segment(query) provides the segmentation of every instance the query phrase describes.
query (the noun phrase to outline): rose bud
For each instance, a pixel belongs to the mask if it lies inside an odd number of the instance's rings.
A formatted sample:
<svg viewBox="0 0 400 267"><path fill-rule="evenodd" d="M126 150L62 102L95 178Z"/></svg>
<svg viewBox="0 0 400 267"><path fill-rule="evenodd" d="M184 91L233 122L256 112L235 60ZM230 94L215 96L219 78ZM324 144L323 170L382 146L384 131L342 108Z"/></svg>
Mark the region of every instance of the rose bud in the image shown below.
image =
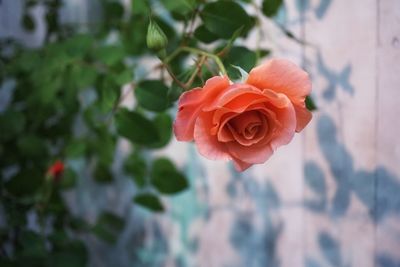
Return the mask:
<svg viewBox="0 0 400 267"><path fill-rule="evenodd" d="M50 180L51 179L57 182L59 181L64 172L65 167L63 162L59 160L57 160L54 164L50 166L47 172L47 178L48 176Z"/></svg>
<svg viewBox="0 0 400 267"><path fill-rule="evenodd" d="M155 21L150 20L148 27L146 40L147 42L147 46L151 49L157 51L159 51L167 46L168 42L168 40L165 34Z"/></svg>
<svg viewBox="0 0 400 267"><path fill-rule="evenodd" d="M312 116L305 106L305 98L311 91L311 84L308 74L290 61L279 59L273 59L251 70L246 81L242 83L233 83L226 77L216 76L207 80L203 88L196 88L182 94L179 100L177 117L174 123L174 132L178 141L194 141L200 153L208 159L232 160L237 171L243 171L255 164L264 163L273 153L277 148L290 142L296 132L300 132L309 122Z"/></svg>

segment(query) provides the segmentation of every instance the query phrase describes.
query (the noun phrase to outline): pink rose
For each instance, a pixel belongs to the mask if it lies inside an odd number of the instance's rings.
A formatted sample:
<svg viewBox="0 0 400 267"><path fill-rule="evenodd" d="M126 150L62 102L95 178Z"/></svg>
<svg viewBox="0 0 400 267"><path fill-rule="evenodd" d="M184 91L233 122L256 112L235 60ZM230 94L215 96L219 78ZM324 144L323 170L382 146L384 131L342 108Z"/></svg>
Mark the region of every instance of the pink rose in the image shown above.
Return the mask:
<svg viewBox="0 0 400 267"><path fill-rule="evenodd" d="M290 61L279 59L273 59L251 70L245 83L232 84L227 77L218 76L210 78L202 88L196 88L182 94L179 100L179 107L177 117L174 123L174 132L178 141L190 141L194 140L200 153L207 158L214 160L220 159L225 160L233 160L235 166L238 171L243 171L252 165L264 163L278 147L289 143L292 139L295 132L299 132L308 124L312 116L305 106L305 97L311 92L311 84L308 74Z"/></svg>

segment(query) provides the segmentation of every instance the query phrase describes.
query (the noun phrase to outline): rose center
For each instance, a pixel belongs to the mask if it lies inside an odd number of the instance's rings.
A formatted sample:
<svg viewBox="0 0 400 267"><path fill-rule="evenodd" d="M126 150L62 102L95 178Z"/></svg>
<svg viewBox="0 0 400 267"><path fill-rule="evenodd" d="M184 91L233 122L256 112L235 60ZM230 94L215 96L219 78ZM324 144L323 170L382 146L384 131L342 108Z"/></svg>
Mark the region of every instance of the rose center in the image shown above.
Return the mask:
<svg viewBox="0 0 400 267"><path fill-rule="evenodd" d="M260 131L263 127L267 127L264 120L261 118L262 114L261 114L257 111L249 111L241 114L231 119L228 123L229 124L231 129L232 129L238 134L244 137L245 139L250 140L254 138Z"/></svg>
<svg viewBox="0 0 400 267"><path fill-rule="evenodd" d="M252 139L257 134L261 127L261 123L252 123L254 124L250 124L247 126L242 134L246 139Z"/></svg>

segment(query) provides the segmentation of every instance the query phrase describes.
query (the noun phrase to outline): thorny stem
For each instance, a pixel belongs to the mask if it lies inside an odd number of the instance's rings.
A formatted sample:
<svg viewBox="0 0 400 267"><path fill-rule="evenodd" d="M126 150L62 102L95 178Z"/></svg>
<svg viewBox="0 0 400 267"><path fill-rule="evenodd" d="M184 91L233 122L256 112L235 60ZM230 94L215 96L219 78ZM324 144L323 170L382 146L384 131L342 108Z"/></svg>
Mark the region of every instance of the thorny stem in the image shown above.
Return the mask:
<svg viewBox="0 0 400 267"><path fill-rule="evenodd" d="M206 61L204 64L209 72L213 74L214 75L216 75L215 69L214 71L213 69L210 65L209 62Z"/></svg>
<svg viewBox="0 0 400 267"><path fill-rule="evenodd" d="M193 72L191 76L187 82L186 81L186 86L189 87L190 87L193 82L195 78L198 74L201 69L202 65L203 65L207 58L207 57L203 55L197 62L196 64L196 68Z"/></svg>
<svg viewBox="0 0 400 267"><path fill-rule="evenodd" d="M199 8L196 8L193 12L192 16L189 22L187 22L185 21L184 29L183 30L183 34L184 38L182 40L181 44L182 46L186 45L187 42L189 38L193 35L195 22L196 20L196 18L199 12ZM187 30L188 28L188 32Z"/></svg>
<svg viewBox="0 0 400 267"><path fill-rule="evenodd" d="M185 51L201 55L212 58L214 60L222 74L225 75L227 74L226 70L220 58L214 54L209 53L195 48L187 47L182 47L182 51Z"/></svg>
<svg viewBox="0 0 400 267"><path fill-rule="evenodd" d="M196 48L184 46L182 47L180 47L173 52L170 56L165 58L163 62L165 64L167 64L173 59L180 53L185 51L194 54L196 54L208 57L213 59L217 65L220 71L223 75L226 75L226 70L221 60L217 55L209 53L205 51Z"/></svg>
<svg viewBox="0 0 400 267"><path fill-rule="evenodd" d="M186 91L187 89L187 85L180 81L174 74L170 68L169 65L165 64L165 68L175 82Z"/></svg>
<svg viewBox="0 0 400 267"><path fill-rule="evenodd" d="M217 65L220 71L223 75L226 75L227 73L225 68L220 58L216 55L199 49L190 47L180 47L174 51L170 56L166 57L163 61L164 64L167 64L173 59L180 53L185 51L191 53L200 55L208 57L214 60L214 61Z"/></svg>

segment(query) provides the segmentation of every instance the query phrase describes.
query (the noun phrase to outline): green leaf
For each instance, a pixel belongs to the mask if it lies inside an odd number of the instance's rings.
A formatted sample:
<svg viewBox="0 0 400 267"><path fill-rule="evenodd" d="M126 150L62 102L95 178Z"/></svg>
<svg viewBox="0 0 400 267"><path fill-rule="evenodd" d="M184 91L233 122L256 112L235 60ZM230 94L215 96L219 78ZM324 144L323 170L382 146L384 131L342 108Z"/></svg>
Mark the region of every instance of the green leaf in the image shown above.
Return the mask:
<svg viewBox="0 0 400 267"><path fill-rule="evenodd" d="M72 158L76 158L84 156L86 151L87 147L86 143L87 141L83 139L75 139L73 140L67 144L66 148L66 152L67 157Z"/></svg>
<svg viewBox="0 0 400 267"><path fill-rule="evenodd" d="M17 145L19 149L19 153L27 157L33 158L37 159L37 157L43 157L47 154L47 150L45 142L40 138L34 135L30 134L27 134L20 137L17 142Z"/></svg>
<svg viewBox="0 0 400 267"><path fill-rule="evenodd" d="M11 62L10 71L14 72L21 71L30 73L29 72L33 71L34 67L35 69L39 63L41 59L40 55L39 54L36 50L26 50L28 51L23 51L17 58L16 56L15 62Z"/></svg>
<svg viewBox="0 0 400 267"><path fill-rule="evenodd" d="M137 186L141 187L145 186L146 182L147 170L147 164L145 160L140 154L135 152L136 153L133 153L125 160L124 167L125 172L133 177L133 179Z"/></svg>
<svg viewBox="0 0 400 267"><path fill-rule="evenodd" d="M85 34L78 34L76 35L71 37L63 42L62 45L66 53L71 57L80 60L89 52L92 46L93 42L94 41L92 36Z"/></svg>
<svg viewBox="0 0 400 267"><path fill-rule="evenodd" d="M200 15L205 26L209 31L220 37L224 39L229 39L241 26L246 28L252 23L252 19L240 5L233 1L222 0L220 1L212 2L206 4Z"/></svg>
<svg viewBox="0 0 400 267"><path fill-rule="evenodd" d="M35 22L33 18L30 14L26 13L25 13L22 18L22 25L26 31L32 32L35 28Z"/></svg>
<svg viewBox="0 0 400 267"><path fill-rule="evenodd" d="M232 65L230 65L234 68L238 71L239 71L240 75L240 79L242 83L243 81L243 83L247 80L248 76L248 72L245 71L245 70L238 66Z"/></svg>
<svg viewBox="0 0 400 267"><path fill-rule="evenodd" d="M126 69L122 71L115 75L114 76L115 81L118 86L122 86L132 81L133 79L133 74L131 69L127 68Z"/></svg>
<svg viewBox="0 0 400 267"><path fill-rule="evenodd" d="M14 137L23 131L23 130L25 126L26 120L23 114L23 113L11 110L8 110L0 114L0 140L2 141L6 141Z"/></svg>
<svg viewBox="0 0 400 267"><path fill-rule="evenodd" d="M92 228L92 233L94 234L100 239L108 243L113 244L115 243L117 239L113 233L102 227L98 225L97 225Z"/></svg>
<svg viewBox="0 0 400 267"><path fill-rule="evenodd" d="M31 257L35 258L40 257L44 257L46 254L46 250L44 240L40 235L32 231L26 230L25 230L21 233L20 240L20 241L22 245L22 251L18 252L19 256L26 257Z"/></svg>
<svg viewBox="0 0 400 267"><path fill-rule="evenodd" d="M49 255L47 255L49 263L45 266L60 267L83 267L87 266L88 258L88 252L85 245L82 241L78 240L65 240L61 247L57 249L53 249L53 252Z"/></svg>
<svg viewBox="0 0 400 267"><path fill-rule="evenodd" d="M109 14L112 18L113 17L120 19L123 16L124 12L124 8L122 4L117 1L108 1L106 5L107 11L106 9L108 16Z"/></svg>
<svg viewBox="0 0 400 267"><path fill-rule="evenodd" d="M103 212L98 218L97 223L105 226L106 225L118 231L122 231L124 227L125 224L123 219L121 217L109 212Z"/></svg>
<svg viewBox="0 0 400 267"><path fill-rule="evenodd" d="M153 111L159 112L163 111L169 107L170 103L168 100L168 88L162 81L158 80L147 80L138 84L137 88L135 90L135 95L139 104L144 108Z"/></svg>
<svg viewBox="0 0 400 267"><path fill-rule="evenodd" d="M100 100L99 98L100 110L103 112L107 112L111 111L115 104L115 103L118 99L118 95L119 89L115 85L110 82L106 82L99 88L100 92Z"/></svg>
<svg viewBox="0 0 400 267"><path fill-rule="evenodd" d="M40 188L44 181L44 173L41 173L38 169L28 168L22 170L5 183L5 187L8 192L16 196L24 196L31 195L37 192Z"/></svg>
<svg viewBox="0 0 400 267"><path fill-rule="evenodd" d="M182 191L188 187L187 181L184 175L178 171L172 162L167 158L160 158L155 160L152 167L151 176L151 182L154 187L160 192L166 194L174 194Z"/></svg>
<svg viewBox="0 0 400 267"><path fill-rule="evenodd" d="M148 0L143 0L139 1L135 0L131 0L132 13L135 15L147 15L150 9L150 4Z"/></svg>
<svg viewBox="0 0 400 267"><path fill-rule="evenodd" d="M94 66L80 64L82 65L76 65L72 66L71 71L71 78L74 82L78 89L84 89L90 86L94 85L95 82L97 77L97 71Z"/></svg>
<svg viewBox="0 0 400 267"><path fill-rule="evenodd" d="M313 98L309 95L307 95L305 101L306 107L309 111L313 111L318 109L314 102Z"/></svg>
<svg viewBox="0 0 400 267"><path fill-rule="evenodd" d="M158 130L152 121L151 121L139 113L134 111L130 111L126 109L122 109L117 112L115 120L117 131L120 135L126 138L132 142L136 144L143 145L151 145L161 141Z"/></svg>
<svg viewBox="0 0 400 267"><path fill-rule="evenodd" d="M141 55L147 48L146 41L147 25L148 21L147 16L141 15L135 15L130 18L127 24L127 26L122 28L121 32L121 40L123 43L124 49L129 53L133 55ZM134 0L135 2L139 2L138 0Z"/></svg>
<svg viewBox="0 0 400 267"><path fill-rule="evenodd" d="M163 3L167 10L168 10L171 12L181 14L183 15L189 12L194 9L195 5L195 0L161 0L162 4Z"/></svg>
<svg viewBox="0 0 400 267"><path fill-rule="evenodd" d="M205 25L200 25L199 28L198 26L194 32L194 36L200 41L207 44L211 43L217 40L218 40L218 36L208 30Z"/></svg>
<svg viewBox="0 0 400 267"><path fill-rule="evenodd" d="M108 66L111 66L121 62L124 57L125 53L123 47L114 45L108 45L110 46L106 46L98 47L95 51L95 56L101 61Z"/></svg>
<svg viewBox="0 0 400 267"><path fill-rule="evenodd" d="M112 213L108 212L103 212L98 218L95 225L92 229L92 232L99 238L109 243L115 243L118 237L118 236L123 229L125 224L124 220L120 217Z"/></svg>
<svg viewBox="0 0 400 267"><path fill-rule="evenodd" d="M267 56L271 53L271 51L267 49L260 49L259 51L258 49L259 57L259 58L263 58Z"/></svg>
<svg viewBox="0 0 400 267"><path fill-rule="evenodd" d="M158 131L158 133L160 137L160 141L151 145L150 147L155 148L160 148L166 146L169 142L172 136L172 119L168 114L164 113L160 113L155 117L153 121Z"/></svg>
<svg viewBox="0 0 400 267"><path fill-rule="evenodd" d="M69 220L69 226L70 226L72 230L80 232L82 231L86 231L90 230L90 226L84 219L77 217L71 217Z"/></svg>
<svg viewBox="0 0 400 267"><path fill-rule="evenodd" d="M65 190L72 189L76 184L77 179L77 175L76 172L69 168L64 172L62 179L61 177L60 183L59 185L61 189Z"/></svg>
<svg viewBox="0 0 400 267"><path fill-rule="evenodd" d="M242 26L236 30L228 41L226 45L219 51L216 51L216 54L221 54L222 56L230 50L233 44L237 38L241 35L244 30L244 27Z"/></svg>
<svg viewBox="0 0 400 267"><path fill-rule="evenodd" d="M168 93L168 100L171 104L172 103L179 99L180 95L183 93L183 89L180 86L173 82L169 88Z"/></svg>
<svg viewBox="0 0 400 267"><path fill-rule="evenodd" d="M95 168L94 173L94 180L100 183L109 183L113 181L113 177L111 172L108 166L104 165L105 164L98 163Z"/></svg>
<svg viewBox="0 0 400 267"><path fill-rule="evenodd" d="M145 193L135 196L133 201L137 204L152 211L156 212L160 212L164 211L164 208L160 200L156 195L148 193Z"/></svg>
<svg viewBox="0 0 400 267"><path fill-rule="evenodd" d="M283 0L263 0L262 7L262 11L267 17L271 17L275 16L283 4Z"/></svg>
<svg viewBox="0 0 400 267"><path fill-rule="evenodd" d="M94 151L98 157L99 163L100 163L107 166L113 163L115 148L116 140L114 136L110 134L110 133L106 126L100 126L95 130L97 138L93 138L90 143ZM101 143L101 146L97 145Z"/></svg>
<svg viewBox="0 0 400 267"><path fill-rule="evenodd" d="M257 61L257 54L253 51L252 51L245 47L239 46L233 46L225 56L223 60L224 63L227 67L227 71L230 78L236 79L240 78L240 72L234 67L232 66L237 66L243 69L244 71L249 72L255 65Z"/></svg>

